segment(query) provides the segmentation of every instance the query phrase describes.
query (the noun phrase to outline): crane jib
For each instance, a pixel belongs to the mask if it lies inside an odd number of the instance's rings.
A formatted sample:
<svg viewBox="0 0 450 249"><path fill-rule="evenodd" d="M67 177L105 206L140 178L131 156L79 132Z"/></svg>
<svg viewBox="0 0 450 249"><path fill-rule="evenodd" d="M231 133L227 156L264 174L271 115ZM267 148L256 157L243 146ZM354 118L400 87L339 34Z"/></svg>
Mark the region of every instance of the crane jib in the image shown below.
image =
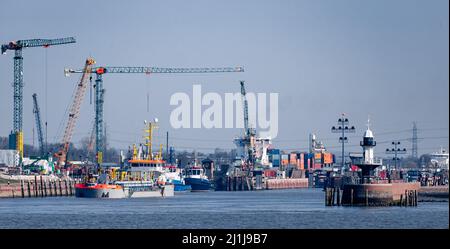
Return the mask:
<svg viewBox="0 0 450 249"><path fill-rule="evenodd" d="M76 41L74 37L66 37L68 38L48 39L32 39L24 40L12 41L7 44L5 44L1 46L2 54L6 53L6 50L18 50L27 47L46 47L54 45L60 45L64 44L75 43Z"/></svg>
<svg viewBox="0 0 450 249"><path fill-rule="evenodd" d="M232 67L210 68L170 68L148 67L96 67L91 69L91 73L99 74L112 73L143 73L147 74L154 73L214 73L235 72L244 72L244 67ZM65 73L82 73L85 71L81 70L65 69Z"/></svg>

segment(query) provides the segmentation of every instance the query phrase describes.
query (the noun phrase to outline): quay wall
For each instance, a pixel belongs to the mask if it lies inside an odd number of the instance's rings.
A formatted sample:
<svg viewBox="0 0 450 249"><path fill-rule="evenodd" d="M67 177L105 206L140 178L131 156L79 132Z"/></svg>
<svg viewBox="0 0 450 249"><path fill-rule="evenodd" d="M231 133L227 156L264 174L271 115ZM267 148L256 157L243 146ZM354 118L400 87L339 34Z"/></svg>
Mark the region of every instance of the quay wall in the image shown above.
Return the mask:
<svg viewBox="0 0 450 249"><path fill-rule="evenodd" d="M420 188L420 183L416 182L410 183L402 183L380 184L347 184L343 186L341 205L350 205L377 206L400 205L407 205L412 206L417 203L417 194ZM340 189L336 190L340 192Z"/></svg>
<svg viewBox="0 0 450 249"><path fill-rule="evenodd" d="M308 188L308 179L306 178L290 178L286 179L268 179L265 181L266 185L266 189L270 190L273 189L285 189L304 188Z"/></svg>
<svg viewBox="0 0 450 249"><path fill-rule="evenodd" d="M4 183L0 183L0 198L21 198L44 197L69 196L73 196L75 192L74 185L78 182L71 180L44 180L41 178L35 178L35 180L22 180L18 182Z"/></svg>

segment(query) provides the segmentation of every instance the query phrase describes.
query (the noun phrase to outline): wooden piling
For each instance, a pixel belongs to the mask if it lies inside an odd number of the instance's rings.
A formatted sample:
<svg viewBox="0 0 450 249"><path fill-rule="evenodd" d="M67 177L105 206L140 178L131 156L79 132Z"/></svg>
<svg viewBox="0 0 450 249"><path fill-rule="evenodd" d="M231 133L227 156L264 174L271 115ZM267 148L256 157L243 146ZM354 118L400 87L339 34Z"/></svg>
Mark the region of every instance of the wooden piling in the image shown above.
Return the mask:
<svg viewBox="0 0 450 249"><path fill-rule="evenodd" d="M406 195L407 199L406 197L407 202L406 200L406 205L404 206L409 206L410 198L410 194L408 190L406 190Z"/></svg>
<svg viewBox="0 0 450 249"><path fill-rule="evenodd" d="M341 205L341 201L340 203L341 200L340 199L341 195L339 187L337 190L337 206L340 206Z"/></svg>
<svg viewBox="0 0 450 249"><path fill-rule="evenodd" d="M30 185L30 181L27 181L27 187L28 193L28 197L31 198L31 192Z"/></svg>
<svg viewBox="0 0 450 249"><path fill-rule="evenodd" d="M48 183L49 195L52 196L53 196L52 189L51 180L49 180Z"/></svg>
<svg viewBox="0 0 450 249"><path fill-rule="evenodd" d="M403 194L400 195L400 200L399 205L402 206L403 204Z"/></svg>
<svg viewBox="0 0 450 249"><path fill-rule="evenodd" d="M366 189L365 194L365 202L366 206L369 206L368 189Z"/></svg>
<svg viewBox="0 0 450 249"><path fill-rule="evenodd" d="M24 190L24 180L22 180L20 181L21 185L21 193L23 199L25 197Z"/></svg>
<svg viewBox="0 0 450 249"><path fill-rule="evenodd" d="M418 203L417 196L418 198L417 191L417 190L414 190L414 195L415 203L414 203L416 207Z"/></svg>
<svg viewBox="0 0 450 249"><path fill-rule="evenodd" d="M58 183L59 181L59 196L62 196L62 192L61 179L59 179Z"/></svg>
<svg viewBox="0 0 450 249"><path fill-rule="evenodd" d="M336 195L336 188L333 187L332 190L332 206L334 206L336 202L335 203Z"/></svg>
<svg viewBox="0 0 450 249"><path fill-rule="evenodd" d="M326 206L330 206L330 193L329 188L327 188L325 189L326 195Z"/></svg>
<svg viewBox="0 0 450 249"><path fill-rule="evenodd" d="M41 197L44 197L43 183L43 179L41 174L40 179L40 193Z"/></svg>
<svg viewBox="0 0 450 249"><path fill-rule="evenodd" d="M72 187L73 181L69 181L70 195L73 196L73 188Z"/></svg>
<svg viewBox="0 0 450 249"><path fill-rule="evenodd" d="M326 193L326 205L329 206L330 206L330 203L331 193L329 188L327 188L325 189Z"/></svg>
<svg viewBox="0 0 450 249"><path fill-rule="evenodd" d="M413 206L414 201L414 197L413 192L412 190L409 191L410 197L410 206Z"/></svg>
<svg viewBox="0 0 450 249"><path fill-rule="evenodd" d="M353 207L354 199L354 190L355 189L351 188L351 198L350 202Z"/></svg>
<svg viewBox="0 0 450 249"><path fill-rule="evenodd" d="M48 196L47 193L47 180L44 180L43 187L44 185L44 196L47 197Z"/></svg>
<svg viewBox="0 0 450 249"><path fill-rule="evenodd" d="M64 182L65 190L65 196L68 196L68 190L67 181L65 178Z"/></svg>
<svg viewBox="0 0 450 249"><path fill-rule="evenodd" d="M334 204L334 195L333 188L329 188L327 187L326 186L325 191L326 206L333 206Z"/></svg>
<svg viewBox="0 0 450 249"><path fill-rule="evenodd" d="M57 191L57 186L56 181L57 180L53 181L54 192L54 196L58 196Z"/></svg>
<svg viewBox="0 0 450 249"><path fill-rule="evenodd" d="M35 197L38 197L38 188L37 175L35 175L34 186Z"/></svg>

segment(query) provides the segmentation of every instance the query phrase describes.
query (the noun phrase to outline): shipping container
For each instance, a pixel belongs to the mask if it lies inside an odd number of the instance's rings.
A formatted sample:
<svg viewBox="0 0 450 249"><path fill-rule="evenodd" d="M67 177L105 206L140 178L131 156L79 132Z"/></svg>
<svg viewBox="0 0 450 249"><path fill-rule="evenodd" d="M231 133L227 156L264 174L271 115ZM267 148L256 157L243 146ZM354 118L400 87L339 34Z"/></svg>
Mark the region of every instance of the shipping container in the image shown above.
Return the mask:
<svg viewBox="0 0 450 249"><path fill-rule="evenodd" d="M323 157L322 159L323 154L321 153L315 153L314 156L314 163L317 164L322 164L323 162Z"/></svg>
<svg viewBox="0 0 450 249"><path fill-rule="evenodd" d="M280 160L278 159L276 159L272 161L272 166L275 167L279 167L280 165Z"/></svg>
<svg viewBox="0 0 450 249"><path fill-rule="evenodd" d="M309 159L306 159L305 168L306 169L307 169L311 168L311 159L307 158Z"/></svg>
<svg viewBox="0 0 450 249"><path fill-rule="evenodd" d="M283 166L287 166L289 164L289 160L285 159L282 159L281 162Z"/></svg>
<svg viewBox="0 0 450 249"><path fill-rule="evenodd" d="M297 165L297 153L291 153L289 156L289 163L292 165Z"/></svg>
<svg viewBox="0 0 450 249"><path fill-rule="evenodd" d="M300 170L303 170L304 168L304 166L303 161L298 158L296 164L296 168Z"/></svg>
<svg viewBox="0 0 450 249"><path fill-rule="evenodd" d="M288 160L289 159L287 154L282 154L281 157L282 160Z"/></svg>
<svg viewBox="0 0 450 249"><path fill-rule="evenodd" d="M275 170L264 170L264 173L265 177L271 178L275 178L277 173L277 171Z"/></svg>
<svg viewBox="0 0 450 249"><path fill-rule="evenodd" d="M302 152L299 157L299 169L305 169L304 155Z"/></svg>
<svg viewBox="0 0 450 249"><path fill-rule="evenodd" d="M280 155L272 155L272 160L280 160Z"/></svg>
<svg viewBox="0 0 450 249"><path fill-rule="evenodd" d="M333 162L333 158L331 153L325 153L323 154L324 158L323 163L326 164L332 164Z"/></svg>
<svg viewBox="0 0 450 249"><path fill-rule="evenodd" d="M272 155L280 154L280 150L278 149L271 149L269 152L269 154L274 154Z"/></svg>

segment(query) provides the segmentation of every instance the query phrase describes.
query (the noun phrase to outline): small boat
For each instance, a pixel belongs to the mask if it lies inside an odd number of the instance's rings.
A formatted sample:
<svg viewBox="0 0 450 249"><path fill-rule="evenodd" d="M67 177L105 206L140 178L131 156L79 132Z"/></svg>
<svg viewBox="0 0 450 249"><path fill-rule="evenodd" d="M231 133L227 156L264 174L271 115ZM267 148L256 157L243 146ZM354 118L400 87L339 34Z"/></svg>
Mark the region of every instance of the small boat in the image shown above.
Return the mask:
<svg viewBox="0 0 450 249"><path fill-rule="evenodd" d="M195 192L198 191L209 191L211 187L211 184L206 175L203 168L198 166L195 166L187 168L186 172L186 176L184 180L186 184L191 186L191 191Z"/></svg>
<svg viewBox="0 0 450 249"><path fill-rule="evenodd" d="M191 190L191 186L186 184L181 169L174 165L167 165L163 167L166 171L165 175L168 181L174 185L174 191L177 192L185 191L189 191Z"/></svg>

